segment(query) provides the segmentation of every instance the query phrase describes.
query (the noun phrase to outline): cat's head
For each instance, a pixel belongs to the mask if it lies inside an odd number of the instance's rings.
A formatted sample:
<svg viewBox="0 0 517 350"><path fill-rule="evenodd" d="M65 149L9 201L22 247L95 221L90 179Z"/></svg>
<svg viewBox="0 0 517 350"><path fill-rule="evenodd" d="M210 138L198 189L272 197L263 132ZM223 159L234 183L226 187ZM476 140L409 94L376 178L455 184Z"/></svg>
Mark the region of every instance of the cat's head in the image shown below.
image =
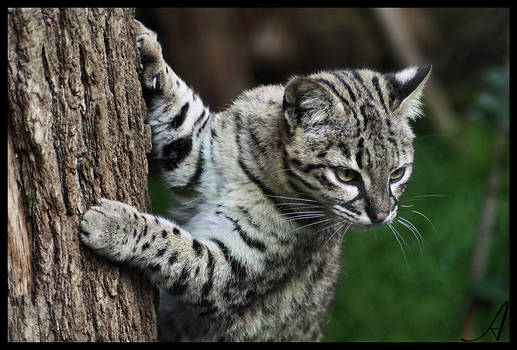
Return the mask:
<svg viewBox="0 0 517 350"><path fill-rule="evenodd" d="M305 77L292 77L285 87L283 105L286 127L283 155L284 159L284 168L288 169L289 185L295 191L317 200L324 205L326 209L341 217L355 228L366 228L376 224L386 224L395 218L398 208L397 203L412 173L413 161L413 134L409 122L420 114L420 99L423 87L431 72L431 66L411 67L395 73L383 74L369 70L345 70L325 71Z"/></svg>

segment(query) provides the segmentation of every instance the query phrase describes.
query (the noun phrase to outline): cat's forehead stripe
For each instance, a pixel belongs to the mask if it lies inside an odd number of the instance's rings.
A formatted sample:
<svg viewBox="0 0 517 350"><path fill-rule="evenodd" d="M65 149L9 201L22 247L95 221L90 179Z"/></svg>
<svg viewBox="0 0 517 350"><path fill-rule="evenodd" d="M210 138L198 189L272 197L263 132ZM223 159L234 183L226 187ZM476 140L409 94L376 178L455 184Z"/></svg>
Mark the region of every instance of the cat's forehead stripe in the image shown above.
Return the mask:
<svg viewBox="0 0 517 350"><path fill-rule="evenodd" d="M355 104L356 101L356 97L353 91L349 85L345 80L338 72L334 71L330 73L337 78L346 89L350 97Z"/></svg>
<svg viewBox="0 0 517 350"><path fill-rule="evenodd" d="M380 101L383 107L386 114L387 115L389 114L388 110L385 104L381 89L379 85L379 80L377 76L375 76L372 78L372 82L378 95Z"/></svg>
<svg viewBox="0 0 517 350"><path fill-rule="evenodd" d="M351 105L342 94L340 94L334 84L330 81L326 79L322 78L317 78L315 80L323 84L329 88L336 96L337 97L344 103L346 107L351 108Z"/></svg>

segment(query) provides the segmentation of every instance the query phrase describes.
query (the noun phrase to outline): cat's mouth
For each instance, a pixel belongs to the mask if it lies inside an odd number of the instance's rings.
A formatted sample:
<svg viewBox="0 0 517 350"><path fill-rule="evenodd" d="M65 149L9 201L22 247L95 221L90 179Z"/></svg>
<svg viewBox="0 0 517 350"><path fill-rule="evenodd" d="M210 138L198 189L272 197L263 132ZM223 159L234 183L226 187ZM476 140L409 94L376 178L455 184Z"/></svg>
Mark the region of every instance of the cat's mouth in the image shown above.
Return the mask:
<svg viewBox="0 0 517 350"><path fill-rule="evenodd" d="M378 227L385 226L391 222L391 221L387 222L376 223L364 224L360 224L362 223L356 224L352 224L350 225L350 229L356 231L367 231Z"/></svg>
<svg viewBox="0 0 517 350"><path fill-rule="evenodd" d="M362 216L353 221L348 224L350 230L359 231L366 231L375 228L389 225L395 218L397 214L396 210L390 213L383 221L379 222L372 222L372 220L365 216L365 217ZM350 221L351 220L338 213L334 213L346 221Z"/></svg>

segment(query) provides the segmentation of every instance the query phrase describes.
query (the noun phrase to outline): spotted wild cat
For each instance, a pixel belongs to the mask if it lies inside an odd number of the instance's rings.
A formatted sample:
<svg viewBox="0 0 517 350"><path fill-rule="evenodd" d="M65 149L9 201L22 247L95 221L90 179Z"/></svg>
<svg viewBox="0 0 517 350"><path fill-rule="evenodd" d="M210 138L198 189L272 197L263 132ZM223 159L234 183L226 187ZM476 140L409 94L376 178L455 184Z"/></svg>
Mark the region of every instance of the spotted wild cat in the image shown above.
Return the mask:
<svg viewBox="0 0 517 350"><path fill-rule="evenodd" d="M285 85L262 86L243 92L226 111L212 114L194 91L164 62L155 34L136 21L137 39L144 68L142 82L153 140L153 152L162 163L164 180L172 190L178 204L172 210L173 221L140 212L129 205L104 199L87 211L83 218L81 238L85 244L109 259L138 267L161 288L160 331L162 340L287 341L321 340L326 316L333 300L340 271L341 238L349 228L359 230L390 223L397 215L398 201L411 175L413 163L413 133L409 123L420 114L420 95L431 70L430 66L410 67L395 73L383 74L367 69L330 70L289 79Z"/></svg>

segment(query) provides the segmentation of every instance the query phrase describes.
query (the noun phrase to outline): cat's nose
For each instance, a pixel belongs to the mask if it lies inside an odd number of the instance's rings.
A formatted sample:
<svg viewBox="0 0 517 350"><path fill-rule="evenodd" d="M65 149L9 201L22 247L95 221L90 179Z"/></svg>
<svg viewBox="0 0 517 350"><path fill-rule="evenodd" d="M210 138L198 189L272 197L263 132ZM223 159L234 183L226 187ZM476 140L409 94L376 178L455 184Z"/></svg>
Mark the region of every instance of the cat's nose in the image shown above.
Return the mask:
<svg viewBox="0 0 517 350"><path fill-rule="evenodd" d="M383 221L387 218L388 214L387 212L379 212L375 217L375 222L378 223L382 222Z"/></svg>
<svg viewBox="0 0 517 350"><path fill-rule="evenodd" d="M372 223L380 223L382 222L388 217L389 213L390 212L384 211L371 211L373 212L369 212L369 216Z"/></svg>

